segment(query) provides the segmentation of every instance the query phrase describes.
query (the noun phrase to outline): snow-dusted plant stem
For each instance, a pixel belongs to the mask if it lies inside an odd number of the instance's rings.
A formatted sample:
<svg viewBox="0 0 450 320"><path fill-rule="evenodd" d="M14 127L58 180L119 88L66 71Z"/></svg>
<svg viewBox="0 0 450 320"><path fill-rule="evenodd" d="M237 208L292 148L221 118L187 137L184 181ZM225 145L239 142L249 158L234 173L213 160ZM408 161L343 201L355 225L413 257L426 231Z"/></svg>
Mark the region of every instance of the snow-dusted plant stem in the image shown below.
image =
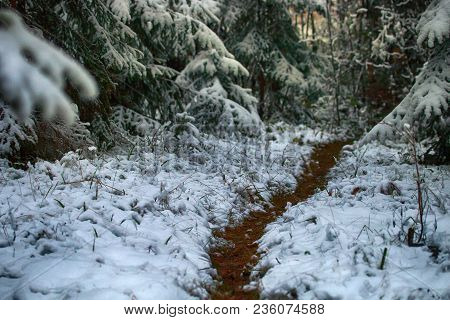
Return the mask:
<svg viewBox="0 0 450 320"><path fill-rule="evenodd" d="M417 152L417 143L414 132L413 132L408 124L405 124L403 134L407 141L411 149L410 154L414 163L415 169L415 180L417 187L417 191L418 213L417 217L418 219L418 223L420 227L419 237L418 238L417 243L421 243L423 239L424 229L424 221L423 217L424 213L423 196L422 179L419 168L419 162ZM414 241L414 230L411 232L408 231L408 245L413 245ZM417 225L417 218L415 222Z"/></svg>
<svg viewBox="0 0 450 320"><path fill-rule="evenodd" d="M417 189L417 200L418 210L417 217L414 221L414 225L409 228L408 230L406 239L409 246L420 245L423 239L425 229L424 212L424 200L423 193L424 189L423 184L423 180L422 176L420 172L419 163L419 158L417 150L417 143L416 134L409 124L405 124L403 129L404 130L400 131L392 125L388 123L379 123L390 127L395 132L403 136L407 143L411 151L409 151L411 160L413 163L415 168L414 179L416 183ZM414 241L415 231L418 224L420 229L417 242Z"/></svg>

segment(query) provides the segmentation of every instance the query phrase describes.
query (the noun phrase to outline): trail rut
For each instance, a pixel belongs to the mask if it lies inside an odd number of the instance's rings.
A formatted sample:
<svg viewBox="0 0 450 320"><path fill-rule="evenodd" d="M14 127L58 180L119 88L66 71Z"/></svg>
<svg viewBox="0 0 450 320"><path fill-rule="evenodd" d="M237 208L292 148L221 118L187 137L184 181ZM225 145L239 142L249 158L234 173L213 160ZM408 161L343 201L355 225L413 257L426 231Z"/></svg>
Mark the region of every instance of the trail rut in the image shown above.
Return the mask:
<svg viewBox="0 0 450 320"><path fill-rule="evenodd" d="M223 232L219 232L215 235L226 240L233 245L215 247L210 252L212 263L218 273L218 280L220 284L211 294L211 299L221 299L225 300L240 299L250 300L259 298L258 289L244 290L244 286L250 283L250 277L251 271L259 259L257 241L263 236L266 225L275 221L278 216L282 215L288 203L293 205L306 200L315 193L316 189L325 187L327 174L334 165L342 148L346 143L339 141L321 145L315 148L309 161L300 177L298 177L297 188L291 193L274 195L264 211L255 211L250 213L240 225L227 227Z"/></svg>

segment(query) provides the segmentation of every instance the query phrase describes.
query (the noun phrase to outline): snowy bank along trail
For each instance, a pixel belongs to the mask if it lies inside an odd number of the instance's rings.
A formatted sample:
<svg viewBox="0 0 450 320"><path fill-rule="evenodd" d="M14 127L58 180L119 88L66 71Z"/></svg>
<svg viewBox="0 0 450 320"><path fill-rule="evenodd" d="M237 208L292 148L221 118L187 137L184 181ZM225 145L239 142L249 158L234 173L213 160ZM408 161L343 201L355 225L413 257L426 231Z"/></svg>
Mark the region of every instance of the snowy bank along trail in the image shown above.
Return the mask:
<svg viewBox="0 0 450 320"><path fill-rule="evenodd" d="M263 210L253 211L241 222L235 226L229 226L222 232L215 234L226 241L224 245L213 248L210 253L213 264L218 271L220 284L213 292L212 299L259 299L259 287L250 284L250 277L252 269L258 261L258 240L263 236L266 226L284 213L287 205L295 205L313 195L317 189L325 186L327 173L333 167L344 142L332 142L317 147L314 151L303 172L298 179L296 189L292 192L278 193L272 197L269 205Z"/></svg>
<svg viewBox="0 0 450 320"><path fill-rule="evenodd" d="M221 243L213 235L213 230L223 229L232 221L240 221L251 212L262 211L262 202L268 202L277 190L292 190L301 171L312 150L312 144L330 141L331 137L305 127L291 127L282 124L274 126L263 140L228 141L202 135L196 145L180 144L169 150L160 141L150 148L144 145L133 148L129 153L116 150L110 154L98 154L94 148L85 152L70 152L55 162L40 161L23 169L14 168L5 160L0 160L0 299L207 299L215 286L217 274L207 253ZM252 197L257 193L262 201L252 202Z"/></svg>
<svg viewBox="0 0 450 320"><path fill-rule="evenodd" d="M306 201L289 207L286 212L267 227L258 247L259 261L251 272L250 277L256 277L263 299L450 299L450 166L431 166L419 165L420 178L424 203L424 241L413 246L408 245L408 234L418 217L418 195L414 164L410 164L408 146L403 145L392 147L370 144L360 148L346 147L336 167L331 171L329 181L325 189L317 193ZM419 233L417 224L415 228L416 238Z"/></svg>

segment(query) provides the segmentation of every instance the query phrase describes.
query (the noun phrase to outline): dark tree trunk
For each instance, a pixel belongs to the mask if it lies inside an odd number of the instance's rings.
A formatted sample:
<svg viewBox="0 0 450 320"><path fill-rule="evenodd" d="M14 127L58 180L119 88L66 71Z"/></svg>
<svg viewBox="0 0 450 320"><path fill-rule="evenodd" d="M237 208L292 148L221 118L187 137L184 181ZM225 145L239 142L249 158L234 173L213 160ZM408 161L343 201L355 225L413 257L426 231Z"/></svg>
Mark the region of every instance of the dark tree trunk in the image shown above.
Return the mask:
<svg viewBox="0 0 450 320"><path fill-rule="evenodd" d="M17 11L23 15L24 14L26 14L26 1L24 0L11 0L10 3L11 8Z"/></svg>
<svg viewBox="0 0 450 320"><path fill-rule="evenodd" d="M259 96L259 107L258 109L260 117L263 118L265 115L265 100L266 82L265 77L263 71L261 70L258 76Z"/></svg>

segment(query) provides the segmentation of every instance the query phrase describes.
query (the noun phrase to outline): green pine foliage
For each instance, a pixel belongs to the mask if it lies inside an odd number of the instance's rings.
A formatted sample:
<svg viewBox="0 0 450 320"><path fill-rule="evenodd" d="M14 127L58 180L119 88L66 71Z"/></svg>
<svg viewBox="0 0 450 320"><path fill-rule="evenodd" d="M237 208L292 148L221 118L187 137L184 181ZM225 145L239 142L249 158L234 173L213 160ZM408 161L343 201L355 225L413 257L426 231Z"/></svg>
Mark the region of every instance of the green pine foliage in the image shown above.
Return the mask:
<svg viewBox="0 0 450 320"><path fill-rule="evenodd" d="M99 96L93 100L83 100L79 85L66 80L64 73L57 82L64 95L62 101L73 103L78 112L70 113L78 126L89 128L97 145L106 149L131 139L144 139L163 127L178 133L178 127L197 128L189 131L199 137L204 133L224 137L259 137L265 132L264 121L283 121L296 124L303 123L359 134L385 116L399 131L405 123L417 128L420 137L429 140L433 150L440 154L448 147L448 0L423 1L414 6L389 0L365 1L335 0L109 0L0 0L0 9L9 8L16 10L34 35L62 49L94 76L99 88ZM0 134L9 151L20 150L20 141L39 144L41 118L37 115L39 108L26 108L32 114L28 122L22 124L11 110L14 103L1 95ZM392 133L377 126L370 136L390 137ZM69 141L76 130L66 130ZM44 77L48 67L40 68ZM25 56L33 66L32 57ZM388 114L395 105L399 105L392 113Z"/></svg>
<svg viewBox="0 0 450 320"><path fill-rule="evenodd" d="M131 110L135 113L162 123L175 120L177 114L188 109L197 110L197 123L218 123L223 130L209 130L220 135L234 133L234 129L239 129L241 134L254 134L262 127L254 110L255 100L250 91L241 87L241 82L248 73L231 55L218 35L213 31L220 23L221 4L217 1L111 0L38 0L25 2L21 12L29 25L41 32L42 36L61 47L86 67L99 82L101 95L95 103L86 103L75 98L83 121L93 122L93 127L104 127L109 133L100 133L101 139L113 140L111 122L116 120L117 106ZM193 68L193 64L203 60L205 56L218 58L217 74L212 74L207 70L203 71L199 68ZM220 85L226 92L210 98L199 108L198 97L205 97L205 90L211 90L216 81L220 81ZM120 123L119 127L134 128L139 125ZM112 146L114 141L101 141L102 145ZM9 7L9 1L1 1L2 6ZM238 111L227 110L230 105Z"/></svg>
<svg viewBox="0 0 450 320"><path fill-rule="evenodd" d="M405 125L422 139L427 139L433 156L437 162L444 162L449 160L450 138L449 126L450 122L449 97L450 87L449 83L450 71L450 31L450 0L434 0L422 15L417 26L418 36L418 45L428 47L431 51L429 59L423 67L410 91L397 107L369 132L363 141L369 141L377 138L383 140L394 138L403 132Z"/></svg>
<svg viewBox="0 0 450 320"><path fill-rule="evenodd" d="M293 25L287 2L274 0L264 1L246 1L229 1L225 3L230 7L224 20L234 22L223 32L226 36L226 43L239 60L248 68L250 75L249 83L259 99L258 110L260 115L265 119L270 118L277 113L289 108L295 108L295 98L305 91L306 85L305 76L308 72L307 49L300 41L299 34Z"/></svg>

